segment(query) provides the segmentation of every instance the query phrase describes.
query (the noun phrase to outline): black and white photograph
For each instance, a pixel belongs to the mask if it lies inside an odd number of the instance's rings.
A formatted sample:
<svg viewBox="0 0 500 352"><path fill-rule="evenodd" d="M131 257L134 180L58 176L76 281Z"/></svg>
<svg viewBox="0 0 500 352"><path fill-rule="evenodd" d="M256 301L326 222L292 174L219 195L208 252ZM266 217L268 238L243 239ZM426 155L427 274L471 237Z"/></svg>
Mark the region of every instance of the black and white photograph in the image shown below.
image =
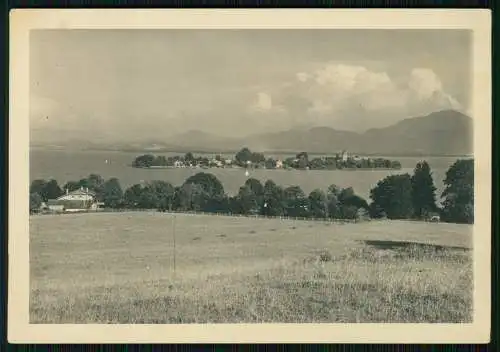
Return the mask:
<svg viewBox="0 0 500 352"><path fill-rule="evenodd" d="M187 26L146 25L146 15L133 17L131 9L129 15L99 16L39 12L11 15L11 35L20 34L12 45L11 88L11 105L10 237L11 261L10 294L24 292L8 303L21 306L15 336L23 336L21 326L50 329L63 340L63 327L74 326L74 337L96 324L184 328L228 326L271 327L291 325L322 329L321 339L335 339L326 327L345 326L353 340L357 326L373 324L395 339L411 335L414 323L439 336L439 326L450 331L451 338L489 339L489 271L491 168L490 13L478 11L446 17L446 12L427 18L416 9L412 18L394 12L386 21L359 15L344 12L344 26L296 25L256 26L260 16L234 11L215 20L216 11L205 11L205 19L183 12ZM300 341L300 330L291 330L289 340ZM30 338L45 338L34 330ZM263 25L272 17L261 16Z"/></svg>

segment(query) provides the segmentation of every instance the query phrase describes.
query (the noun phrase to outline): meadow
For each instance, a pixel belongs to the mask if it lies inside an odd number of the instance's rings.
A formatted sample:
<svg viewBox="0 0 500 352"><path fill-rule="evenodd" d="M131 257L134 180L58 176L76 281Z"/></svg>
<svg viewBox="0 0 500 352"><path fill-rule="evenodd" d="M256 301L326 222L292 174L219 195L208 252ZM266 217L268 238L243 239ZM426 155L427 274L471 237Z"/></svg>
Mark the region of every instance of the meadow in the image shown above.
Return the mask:
<svg viewBox="0 0 500 352"><path fill-rule="evenodd" d="M402 221L374 221L342 224L338 223L180 214L175 215L156 212L130 212L35 216L30 217L30 323L280 323L429 322L453 323L472 322L472 225Z"/></svg>
<svg viewBox="0 0 500 352"><path fill-rule="evenodd" d="M200 171L199 169L180 168L160 169L147 169L133 168L129 165L140 153L92 151L77 151L30 149L30 182L36 179L46 179L55 178L62 186L68 181L76 181L87 176L91 173L99 174L106 179L117 176L123 189L127 188L142 181L162 180L169 182L175 186L180 186L189 177ZM433 173L434 180L438 196L444 189L444 180L447 169L456 161L457 157L402 157L380 156L400 161L403 169L397 170L316 170L269 170L261 169L252 171L250 176L264 182L269 179L284 187L293 186L299 186L307 194L318 188L325 190L332 184L344 188L353 187L356 193L365 199L369 199L370 191L377 183L388 175L406 173L412 174L415 166L421 159L428 161ZM247 179L243 170L237 169L222 169L213 168L202 171L212 173L222 182L226 192L231 195L235 195ZM274 158L284 158L291 155L283 154L265 154ZM168 157L169 153L161 153ZM180 153L170 153L175 156Z"/></svg>

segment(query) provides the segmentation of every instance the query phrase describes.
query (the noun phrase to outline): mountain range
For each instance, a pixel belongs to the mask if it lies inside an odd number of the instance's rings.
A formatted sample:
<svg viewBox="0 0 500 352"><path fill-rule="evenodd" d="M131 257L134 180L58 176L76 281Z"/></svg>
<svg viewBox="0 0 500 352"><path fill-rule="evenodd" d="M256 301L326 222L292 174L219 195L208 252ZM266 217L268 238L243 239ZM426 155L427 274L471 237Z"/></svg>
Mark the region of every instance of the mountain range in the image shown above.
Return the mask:
<svg viewBox="0 0 500 352"><path fill-rule="evenodd" d="M245 144L258 149L278 151L291 150L302 150L314 153L322 153L342 150L343 149L362 154L382 154L395 155L400 154L423 155L467 155L473 153L473 123L471 118L459 112L452 110L438 111L425 116L405 119L393 125L383 128L371 129L363 133L357 133L349 131L341 131L326 127L316 127L305 130L292 130L255 136L248 139Z"/></svg>
<svg viewBox="0 0 500 352"><path fill-rule="evenodd" d="M244 147L249 147L252 151L269 152L293 152L306 151L310 153L335 153L344 149L350 152L360 154L401 155L469 155L473 153L473 120L468 116L455 110L443 110L424 116L408 118L388 127L367 130L363 133L339 130L329 127L300 127L282 131L251 135L247 137L239 138L222 137L212 134L196 130L192 130L176 135L165 140L147 141L136 143L108 146L108 149L136 151L172 151L213 152L236 151ZM103 148L102 144L96 144L91 148L96 149Z"/></svg>

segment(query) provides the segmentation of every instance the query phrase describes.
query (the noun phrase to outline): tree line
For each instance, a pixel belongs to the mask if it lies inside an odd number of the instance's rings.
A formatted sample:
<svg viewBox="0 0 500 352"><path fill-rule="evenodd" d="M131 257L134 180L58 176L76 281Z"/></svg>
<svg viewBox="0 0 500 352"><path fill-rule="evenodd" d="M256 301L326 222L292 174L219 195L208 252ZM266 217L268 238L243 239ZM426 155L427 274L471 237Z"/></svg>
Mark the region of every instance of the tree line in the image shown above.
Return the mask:
<svg viewBox="0 0 500 352"><path fill-rule="evenodd" d="M103 202L106 208L145 209L155 209L161 211L199 211L213 213L340 219L384 218L393 219L424 219L433 214L439 214L444 221L460 223L474 223L474 169L473 160L465 159L456 161L447 171L444 182L446 187L441 196L443 205L438 207L436 192L430 167L426 161L418 162L412 176L408 173L388 176L378 182L370 192L370 203L355 193L352 188L341 188L333 184L325 190L317 189L307 194L298 186L283 187L270 180L262 182L254 178L248 178L235 195L231 196L226 193L221 182L211 173L200 172L190 177L181 186L175 186L165 181L158 180L133 185L123 191L118 178L103 179L100 175L92 174L78 181L69 181L61 189L56 180L34 180L30 187L30 210L34 211L39 208L42 202L64 195L63 189L71 191L81 188L87 188L95 192L97 200Z"/></svg>
<svg viewBox="0 0 500 352"><path fill-rule="evenodd" d="M266 158L263 153L253 152L249 149L245 147L238 152L233 159L225 159L220 155L216 155L212 160L205 156L194 156L190 151L184 155L169 156L169 157L146 154L138 156L132 162L133 167L141 168L162 167L173 167L179 163L184 166L209 168L210 167L244 167L273 169L277 168L294 169L328 170L343 169L372 169L376 168L397 169L401 169L401 162L382 158L361 158L349 156L344 160L341 155L337 154L333 156L310 158L308 152L301 152L291 157L286 158L282 161L270 157ZM277 164L281 161L281 165Z"/></svg>

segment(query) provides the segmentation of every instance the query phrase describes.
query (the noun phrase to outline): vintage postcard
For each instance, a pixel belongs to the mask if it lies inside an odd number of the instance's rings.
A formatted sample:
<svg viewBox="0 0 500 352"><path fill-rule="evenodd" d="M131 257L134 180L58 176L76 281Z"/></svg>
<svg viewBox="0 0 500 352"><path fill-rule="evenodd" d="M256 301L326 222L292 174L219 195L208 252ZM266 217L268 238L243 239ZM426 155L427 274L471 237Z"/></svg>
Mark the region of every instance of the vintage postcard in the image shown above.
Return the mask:
<svg viewBox="0 0 500 352"><path fill-rule="evenodd" d="M10 342L84 343L157 342L481 343L490 341L491 151L491 12L483 10L240 10L17 10L10 14L9 278L8 337Z"/></svg>

